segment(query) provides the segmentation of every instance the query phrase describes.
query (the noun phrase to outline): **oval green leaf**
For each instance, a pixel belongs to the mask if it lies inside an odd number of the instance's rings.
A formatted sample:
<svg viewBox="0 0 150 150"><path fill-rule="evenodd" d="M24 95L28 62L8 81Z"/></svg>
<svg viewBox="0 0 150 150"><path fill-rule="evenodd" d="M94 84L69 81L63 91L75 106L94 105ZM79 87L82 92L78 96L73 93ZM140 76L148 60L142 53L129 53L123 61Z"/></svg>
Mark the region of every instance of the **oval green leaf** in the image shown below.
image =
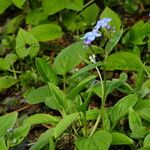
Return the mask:
<svg viewBox="0 0 150 150"><path fill-rule="evenodd" d="M79 42L78 42L76 43L75 43L69 46L60 52L56 58L53 67L54 65L54 69L55 69L57 74L64 75L79 64L81 63L83 57L85 58L87 53L87 49L84 49L84 47L83 43Z"/></svg>
<svg viewBox="0 0 150 150"><path fill-rule="evenodd" d="M36 37L37 40L40 41L44 42L54 40L62 36L62 32L60 26L59 26L55 24L42 24L44 25L39 25L31 29L30 32L34 37Z"/></svg>

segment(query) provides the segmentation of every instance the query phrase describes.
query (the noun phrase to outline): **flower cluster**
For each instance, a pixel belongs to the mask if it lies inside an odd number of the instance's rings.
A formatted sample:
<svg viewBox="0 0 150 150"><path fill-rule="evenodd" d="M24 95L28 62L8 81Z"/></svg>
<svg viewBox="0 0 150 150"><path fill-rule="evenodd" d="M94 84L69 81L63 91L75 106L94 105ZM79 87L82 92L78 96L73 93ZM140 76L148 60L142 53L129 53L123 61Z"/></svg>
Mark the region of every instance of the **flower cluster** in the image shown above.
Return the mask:
<svg viewBox="0 0 150 150"><path fill-rule="evenodd" d="M93 42L91 41L94 41L96 37L101 37L102 35L99 31L99 29L104 28L108 29L109 31L111 28L109 24L108 24L111 20L111 18L104 18L102 19L98 21L97 21L96 25L91 32L87 32L81 39L83 39L85 44L88 45L89 45Z"/></svg>

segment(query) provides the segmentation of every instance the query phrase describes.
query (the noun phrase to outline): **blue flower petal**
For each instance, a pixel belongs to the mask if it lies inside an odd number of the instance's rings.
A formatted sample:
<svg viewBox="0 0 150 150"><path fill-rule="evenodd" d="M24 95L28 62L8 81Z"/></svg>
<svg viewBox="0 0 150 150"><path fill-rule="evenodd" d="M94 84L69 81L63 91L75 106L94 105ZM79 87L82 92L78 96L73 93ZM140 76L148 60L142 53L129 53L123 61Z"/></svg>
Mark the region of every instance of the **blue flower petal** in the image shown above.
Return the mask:
<svg viewBox="0 0 150 150"><path fill-rule="evenodd" d="M107 27L108 24L111 20L111 18L104 18L98 21L97 22L96 27L95 25L95 29L100 30L98 29Z"/></svg>
<svg viewBox="0 0 150 150"><path fill-rule="evenodd" d="M97 22L96 26L94 28L91 32L87 32L81 39L83 39L85 44L88 45L89 45L93 42L91 41L94 41L96 37L99 37L103 35L99 32L97 31L101 28L105 28L109 29L110 27L111 26L107 24L111 21L111 18L104 18L98 21Z"/></svg>

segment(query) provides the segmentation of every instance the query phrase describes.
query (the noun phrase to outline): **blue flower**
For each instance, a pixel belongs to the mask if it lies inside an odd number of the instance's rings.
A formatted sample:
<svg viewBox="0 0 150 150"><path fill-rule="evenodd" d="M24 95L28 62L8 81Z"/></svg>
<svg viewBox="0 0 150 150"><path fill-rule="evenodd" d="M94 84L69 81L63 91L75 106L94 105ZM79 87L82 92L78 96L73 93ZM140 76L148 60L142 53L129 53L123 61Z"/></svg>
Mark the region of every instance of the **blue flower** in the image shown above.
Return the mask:
<svg viewBox="0 0 150 150"><path fill-rule="evenodd" d="M94 41L96 37L99 37L103 35L99 32L99 29L104 28L108 29L106 30L111 30L112 29L110 25L108 24L111 20L111 18L104 18L102 19L98 21L97 21L96 25L92 31L91 32L87 32L81 39L84 39L84 43L87 45L89 45L93 42L91 41Z"/></svg>
<svg viewBox="0 0 150 150"><path fill-rule="evenodd" d="M111 18L104 18L98 21L97 22L96 26L94 28L98 30L101 28L109 28L111 27L107 24L111 21Z"/></svg>
<svg viewBox="0 0 150 150"><path fill-rule="evenodd" d="M97 32L99 31L96 29L92 30L91 32L87 32L81 39L84 39L84 43L87 45L90 45L92 41L94 41L96 37L100 37L101 35L102 34Z"/></svg>

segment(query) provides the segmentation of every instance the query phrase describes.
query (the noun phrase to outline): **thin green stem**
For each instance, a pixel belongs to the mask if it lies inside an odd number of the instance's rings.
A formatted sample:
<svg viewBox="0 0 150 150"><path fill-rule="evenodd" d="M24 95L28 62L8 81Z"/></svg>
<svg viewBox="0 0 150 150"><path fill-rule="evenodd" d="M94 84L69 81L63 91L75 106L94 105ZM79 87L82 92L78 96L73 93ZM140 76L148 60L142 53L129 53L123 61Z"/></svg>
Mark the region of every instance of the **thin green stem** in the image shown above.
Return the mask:
<svg viewBox="0 0 150 150"><path fill-rule="evenodd" d="M17 78L16 72L13 65L12 66L12 70L13 68L12 72L13 70L14 79L18 79Z"/></svg>
<svg viewBox="0 0 150 150"><path fill-rule="evenodd" d="M105 108L105 103L104 102L106 101L103 101L101 105L101 114L102 118L101 116L102 122L102 128L104 128L104 119L103 119Z"/></svg>
<svg viewBox="0 0 150 150"><path fill-rule="evenodd" d="M104 94L104 86L101 74L99 69L96 67L97 72L99 77L102 89L102 100L103 102Z"/></svg>
<svg viewBox="0 0 150 150"><path fill-rule="evenodd" d="M103 118L103 115L105 107L106 93L106 76L105 67L104 70L104 82L103 80L99 69L96 67L97 72L100 80L102 92L101 90L102 94L101 92L101 109L100 109L98 117L92 131L91 132L89 137L91 137L95 132L102 118L102 120L102 126L103 124L103 120L102 116ZM104 51L105 60L107 57L106 52ZM91 46L90 48L93 53L93 50Z"/></svg>
<svg viewBox="0 0 150 150"><path fill-rule="evenodd" d="M91 137L95 132L98 126L101 119L101 112L100 110L98 117L94 126L91 132L89 137Z"/></svg>
<svg viewBox="0 0 150 150"><path fill-rule="evenodd" d="M90 1L83 6L77 13L79 14L80 13L89 6L94 3L94 0L92 0Z"/></svg>
<svg viewBox="0 0 150 150"><path fill-rule="evenodd" d="M15 70L15 73L17 74L21 74L21 71L17 71ZM11 69L8 71L13 73L14 71L13 69Z"/></svg>
<svg viewBox="0 0 150 150"><path fill-rule="evenodd" d="M77 137L78 135L78 133L74 125L72 125L72 127L74 131L74 132L76 135Z"/></svg>
<svg viewBox="0 0 150 150"><path fill-rule="evenodd" d="M83 126L84 124L83 133L84 137L88 136L87 135L87 126L86 115L87 114L83 113Z"/></svg>
<svg viewBox="0 0 150 150"><path fill-rule="evenodd" d="M103 71L104 75L103 76L103 89L104 87L103 92L104 92L103 95L102 100L101 109L102 123L102 128L104 128L104 119L103 119L105 108L106 94L106 72L104 67Z"/></svg>
<svg viewBox="0 0 150 150"><path fill-rule="evenodd" d="M101 74L98 68L96 66L96 69L100 79L102 89L102 93L101 97L102 101L101 108L99 112L99 114L95 124L92 131L91 132L89 137L91 137L95 132L98 126L101 119L102 113L103 115L104 103L104 96L105 98L104 93L105 93L104 90L104 86Z"/></svg>

